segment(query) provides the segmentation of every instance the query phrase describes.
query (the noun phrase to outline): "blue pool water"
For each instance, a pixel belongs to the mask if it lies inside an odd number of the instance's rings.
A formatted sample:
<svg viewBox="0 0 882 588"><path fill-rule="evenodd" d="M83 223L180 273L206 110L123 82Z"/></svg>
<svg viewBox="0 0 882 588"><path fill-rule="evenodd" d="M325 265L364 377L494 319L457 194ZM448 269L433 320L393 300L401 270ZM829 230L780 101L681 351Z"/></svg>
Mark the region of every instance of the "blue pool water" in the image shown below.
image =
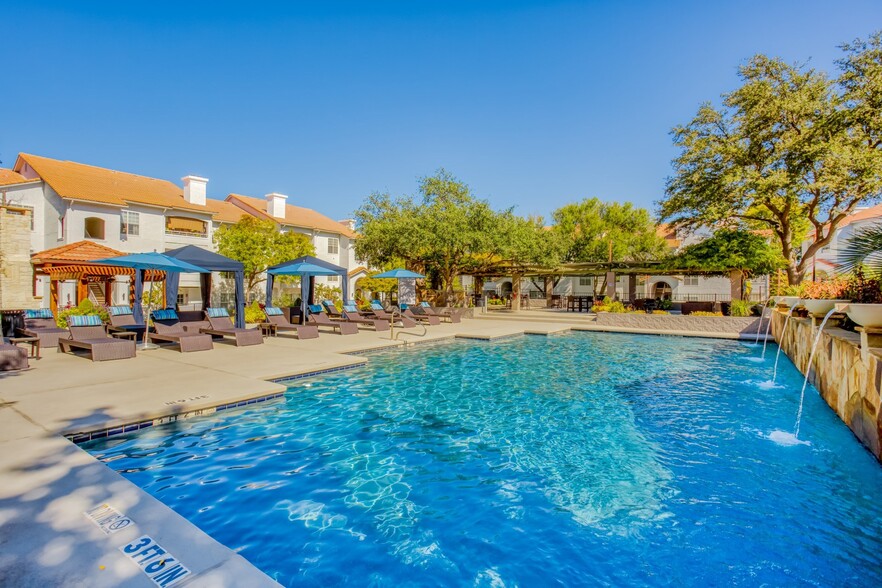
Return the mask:
<svg viewBox="0 0 882 588"><path fill-rule="evenodd" d="M761 347L726 341L588 333L549 337L527 336L492 343L462 342L422 346L370 355L368 366L295 382L283 399L89 444L86 449L285 585L654 586L882 586L882 469L810 387L800 436L807 444L782 446L767 438L774 430L793 430L802 377L783 357L778 388L762 384L770 378L775 348L760 362Z"/></svg>

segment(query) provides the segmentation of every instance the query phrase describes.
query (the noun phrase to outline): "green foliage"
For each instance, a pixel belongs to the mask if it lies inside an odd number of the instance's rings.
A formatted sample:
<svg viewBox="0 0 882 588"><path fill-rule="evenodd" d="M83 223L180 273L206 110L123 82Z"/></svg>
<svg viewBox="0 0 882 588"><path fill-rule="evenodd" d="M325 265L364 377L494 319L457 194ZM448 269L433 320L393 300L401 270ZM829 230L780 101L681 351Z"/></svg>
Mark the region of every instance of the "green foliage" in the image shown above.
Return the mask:
<svg viewBox="0 0 882 588"><path fill-rule="evenodd" d="M847 240L838 254L838 272L847 273L853 272L856 268L861 267L863 272L868 272L874 274L882 274L882 225L871 225L858 231Z"/></svg>
<svg viewBox="0 0 882 588"><path fill-rule="evenodd" d="M273 305L280 308L287 307L300 307L301 303L301 299L298 294L287 291L273 295Z"/></svg>
<svg viewBox="0 0 882 588"><path fill-rule="evenodd" d="M732 300L729 309L729 315L735 317L748 317L752 316L754 303L746 300Z"/></svg>
<svg viewBox="0 0 882 588"><path fill-rule="evenodd" d="M342 292L340 288L327 285L327 284L316 283L314 290L314 297L317 303L319 303L324 300L329 300L333 302L338 311L342 310Z"/></svg>
<svg viewBox="0 0 882 588"><path fill-rule="evenodd" d="M722 312L702 311L695 311L690 313L690 316L697 316L712 317L723 316Z"/></svg>
<svg viewBox="0 0 882 588"><path fill-rule="evenodd" d="M858 266L848 281L848 286L845 291L845 298L857 303L872 303L870 304L882 303L882 281L878 278L864 276L863 268Z"/></svg>
<svg viewBox="0 0 882 588"><path fill-rule="evenodd" d="M94 305L89 299L85 299L76 306L67 308L59 312L56 317L56 323L61 328L68 328L67 319L70 316L81 316L98 315L104 323L109 321L109 312L103 307Z"/></svg>
<svg viewBox="0 0 882 588"><path fill-rule="evenodd" d="M767 274L785 265L785 261L777 250L769 245L763 237L748 231L728 229L720 229L707 239L686 247L677 254L668 259L665 264L669 269L694 270L710 273L726 273L732 270L739 270L746 276Z"/></svg>
<svg viewBox="0 0 882 588"><path fill-rule="evenodd" d="M670 311L673 307L673 301L669 298L663 298L656 301L656 307L661 310Z"/></svg>
<svg viewBox="0 0 882 588"><path fill-rule="evenodd" d="M144 285L142 293L142 307L146 310L148 307L152 312L152 310L165 308L166 304L164 296L163 288L154 286L151 293L150 283L149 282Z"/></svg>
<svg viewBox="0 0 882 588"><path fill-rule="evenodd" d="M800 284L798 290L798 297L805 299L815 299L819 300L824 299L828 300L837 299L845 299L847 295L849 287L849 281L843 278L819 281L805 281Z"/></svg>
<svg viewBox="0 0 882 588"><path fill-rule="evenodd" d="M836 81L806 66L795 66L759 54L740 68L741 87L724 96L720 110L705 103L690 123L673 129L674 143L680 150L660 208L662 219L684 227L739 225L772 229L787 263L788 283L799 284L814 253L828 244L837 227L858 205L878 197L882 186L882 99L882 39L878 33L869 39L842 46L846 54L838 63L841 74ZM815 230L808 249L800 252L800 243L809 228Z"/></svg>
<svg viewBox="0 0 882 588"><path fill-rule="evenodd" d="M220 254L242 262L244 266L245 288L248 293L252 293L257 285L265 280L264 273L268 267L286 261L302 256L315 254L314 248L307 236L293 231L282 232L274 221L260 219L250 216L245 216L235 224L221 226L215 232L213 238Z"/></svg>
<svg viewBox="0 0 882 588"><path fill-rule="evenodd" d="M245 306L244 313L244 319L246 323L251 324L265 322L266 318L264 313L256 300L250 305Z"/></svg>
<svg viewBox="0 0 882 588"><path fill-rule="evenodd" d="M557 246L565 249L562 255L567 261L580 262L639 261L661 258L666 249L664 240L657 234L656 225L647 210L634 207L632 203L602 202L596 197L562 207L553 212L554 231L557 235Z"/></svg>

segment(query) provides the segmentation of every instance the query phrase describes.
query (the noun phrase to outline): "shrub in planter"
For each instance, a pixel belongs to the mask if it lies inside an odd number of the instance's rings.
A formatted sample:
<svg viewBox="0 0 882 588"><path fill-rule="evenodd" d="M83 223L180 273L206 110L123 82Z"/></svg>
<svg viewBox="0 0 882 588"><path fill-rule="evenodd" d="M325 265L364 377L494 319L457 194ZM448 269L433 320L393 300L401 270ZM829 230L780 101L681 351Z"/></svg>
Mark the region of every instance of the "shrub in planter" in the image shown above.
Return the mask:
<svg viewBox="0 0 882 588"><path fill-rule="evenodd" d="M753 315L754 304L748 301L742 300L732 300L729 307L729 316L736 317L748 317Z"/></svg>
<svg viewBox="0 0 882 588"><path fill-rule="evenodd" d="M600 304L596 304L592 306L591 311L596 313L600 312L619 313L624 313L628 312L623 303L619 301L614 301L609 297L605 297Z"/></svg>
<svg viewBox="0 0 882 588"><path fill-rule="evenodd" d="M700 311L691 312L689 316L694 316L715 317L721 317L724 315L720 312Z"/></svg>
<svg viewBox="0 0 882 588"><path fill-rule="evenodd" d="M79 305L67 308L58 313L56 322L60 328L68 328L67 317L72 316L85 316L96 315L101 317L102 321L107 322L109 319L109 312L103 307L94 305L89 299L81 301Z"/></svg>

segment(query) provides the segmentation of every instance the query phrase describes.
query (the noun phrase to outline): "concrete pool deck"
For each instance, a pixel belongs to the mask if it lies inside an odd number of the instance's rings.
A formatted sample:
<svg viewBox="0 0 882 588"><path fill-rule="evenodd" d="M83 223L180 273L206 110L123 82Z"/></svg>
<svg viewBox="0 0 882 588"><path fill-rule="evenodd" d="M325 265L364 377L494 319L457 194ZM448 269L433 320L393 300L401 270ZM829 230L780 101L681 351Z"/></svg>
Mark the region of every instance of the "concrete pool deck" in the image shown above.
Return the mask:
<svg viewBox="0 0 882 588"><path fill-rule="evenodd" d="M518 315L493 313L456 324L443 324L426 328L395 330L398 340L390 340L390 334L364 330L348 337L325 332L317 339L301 341L285 336L267 338L263 345L239 348L217 341L212 351L183 354L170 348L139 352L135 359L94 363L84 358L45 350L29 371L0 375L0 586L155 586L146 573L118 549L146 534L191 571L175 586L272 586L277 584L236 553L210 538L195 526L63 437L142 423L158 424L214 412L217 407L282 394L287 386L274 380L360 365L370 360L360 353L386 348L463 338L489 340L531 333L543 335L583 330L602 331L587 316L528 312ZM106 503L133 522L117 532L108 535L83 513ZM691 336L721 336L707 333L671 333ZM650 332L645 330L619 330L623 332Z"/></svg>

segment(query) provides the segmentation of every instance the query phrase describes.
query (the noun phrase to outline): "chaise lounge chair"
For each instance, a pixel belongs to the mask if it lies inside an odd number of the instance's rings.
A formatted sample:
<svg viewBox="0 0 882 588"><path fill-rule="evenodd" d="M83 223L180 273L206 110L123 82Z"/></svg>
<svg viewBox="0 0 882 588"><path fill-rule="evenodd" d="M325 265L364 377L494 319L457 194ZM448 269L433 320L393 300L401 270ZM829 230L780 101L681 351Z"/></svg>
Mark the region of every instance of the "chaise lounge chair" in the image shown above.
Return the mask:
<svg viewBox="0 0 882 588"><path fill-rule="evenodd" d="M342 335L357 334L359 330L358 325L352 322L338 321L334 321L329 318L321 305L309 305L309 311L308 322L317 327L330 327L338 332Z"/></svg>
<svg viewBox="0 0 882 588"><path fill-rule="evenodd" d="M431 325L439 325L441 321L440 317L423 312L425 311L414 312L414 307L403 303L399 305L399 307L403 317L404 316L423 323Z"/></svg>
<svg viewBox="0 0 882 588"><path fill-rule="evenodd" d="M330 319L335 320L343 320L344 316L341 312L337 310L336 306L333 301L328 300L324 300L320 303L323 307L325 312Z"/></svg>
<svg viewBox="0 0 882 588"><path fill-rule="evenodd" d="M241 329L235 327L229 315L228 311L224 308L209 308L205 310L205 316L209 324L209 328L202 328L200 331L207 334L233 338L235 342L236 346L245 346L263 344L263 336L260 329Z"/></svg>
<svg viewBox="0 0 882 588"><path fill-rule="evenodd" d="M68 338L69 332L65 329L59 328L50 309L38 309L34 310L25 310L24 320L25 326L16 330L18 334L28 337L35 337L39 338L41 348L45 349L56 347L60 338Z"/></svg>
<svg viewBox="0 0 882 588"><path fill-rule="evenodd" d="M75 349L84 349L88 351L93 362L120 359L133 358L136 354L136 344L133 338L119 338L108 333L100 317L96 315L89 315L85 316L68 316L70 339L59 338L58 343L58 350L65 353L71 352ZM114 335L123 335L121 332Z"/></svg>
<svg viewBox="0 0 882 588"><path fill-rule="evenodd" d="M0 338L0 371L10 371L27 369L29 366L27 351L23 348L11 343L4 343L5 339Z"/></svg>
<svg viewBox="0 0 882 588"><path fill-rule="evenodd" d="M264 311L267 322L275 326L276 332L289 331L296 332L298 339L310 339L319 337L318 326L314 325L297 325L290 322L285 318L281 308L270 306L265 306Z"/></svg>
<svg viewBox="0 0 882 588"><path fill-rule="evenodd" d="M213 349L212 335L186 329L184 323L180 321L176 311L172 309L154 311L151 315L155 332L150 333L150 340L155 341L165 341L178 345L180 352L193 352Z"/></svg>
<svg viewBox="0 0 882 588"><path fill-rule="evenodd" d="M419 304L420 309L427 314L437 316L442 319L446 319L453 323L460 323L467 309L463 308L446 308L444 309L432 307L428 302L424 301Z"/></svg>
<svg viewBox="0 0 882 588"><path fill-rule="evenodd" d="M386 311L378 300L371 301L371 312L379 319L387 320L392 324L399 324L405 328L415 327L417 323L412 318L391 312Z"/></svg>
<svg viewBox="0 0 882 588"><path fill-rule="evenodd" d="M355 304L345 304L343 307L343 320L347 322L373 327L376 331L388 331L391 327L389 321L383 319L366 317L361 314Z"/></svg>
<svg viewBox="0 0 882 588"><path fill-rule="evenodd" d="M131 332L135 332L138 340L143 339L144 332L146 331L146 325L135 321L132 308L128 306L111 306L108 308L110 321L109 326L109 331Z"/></svg>

